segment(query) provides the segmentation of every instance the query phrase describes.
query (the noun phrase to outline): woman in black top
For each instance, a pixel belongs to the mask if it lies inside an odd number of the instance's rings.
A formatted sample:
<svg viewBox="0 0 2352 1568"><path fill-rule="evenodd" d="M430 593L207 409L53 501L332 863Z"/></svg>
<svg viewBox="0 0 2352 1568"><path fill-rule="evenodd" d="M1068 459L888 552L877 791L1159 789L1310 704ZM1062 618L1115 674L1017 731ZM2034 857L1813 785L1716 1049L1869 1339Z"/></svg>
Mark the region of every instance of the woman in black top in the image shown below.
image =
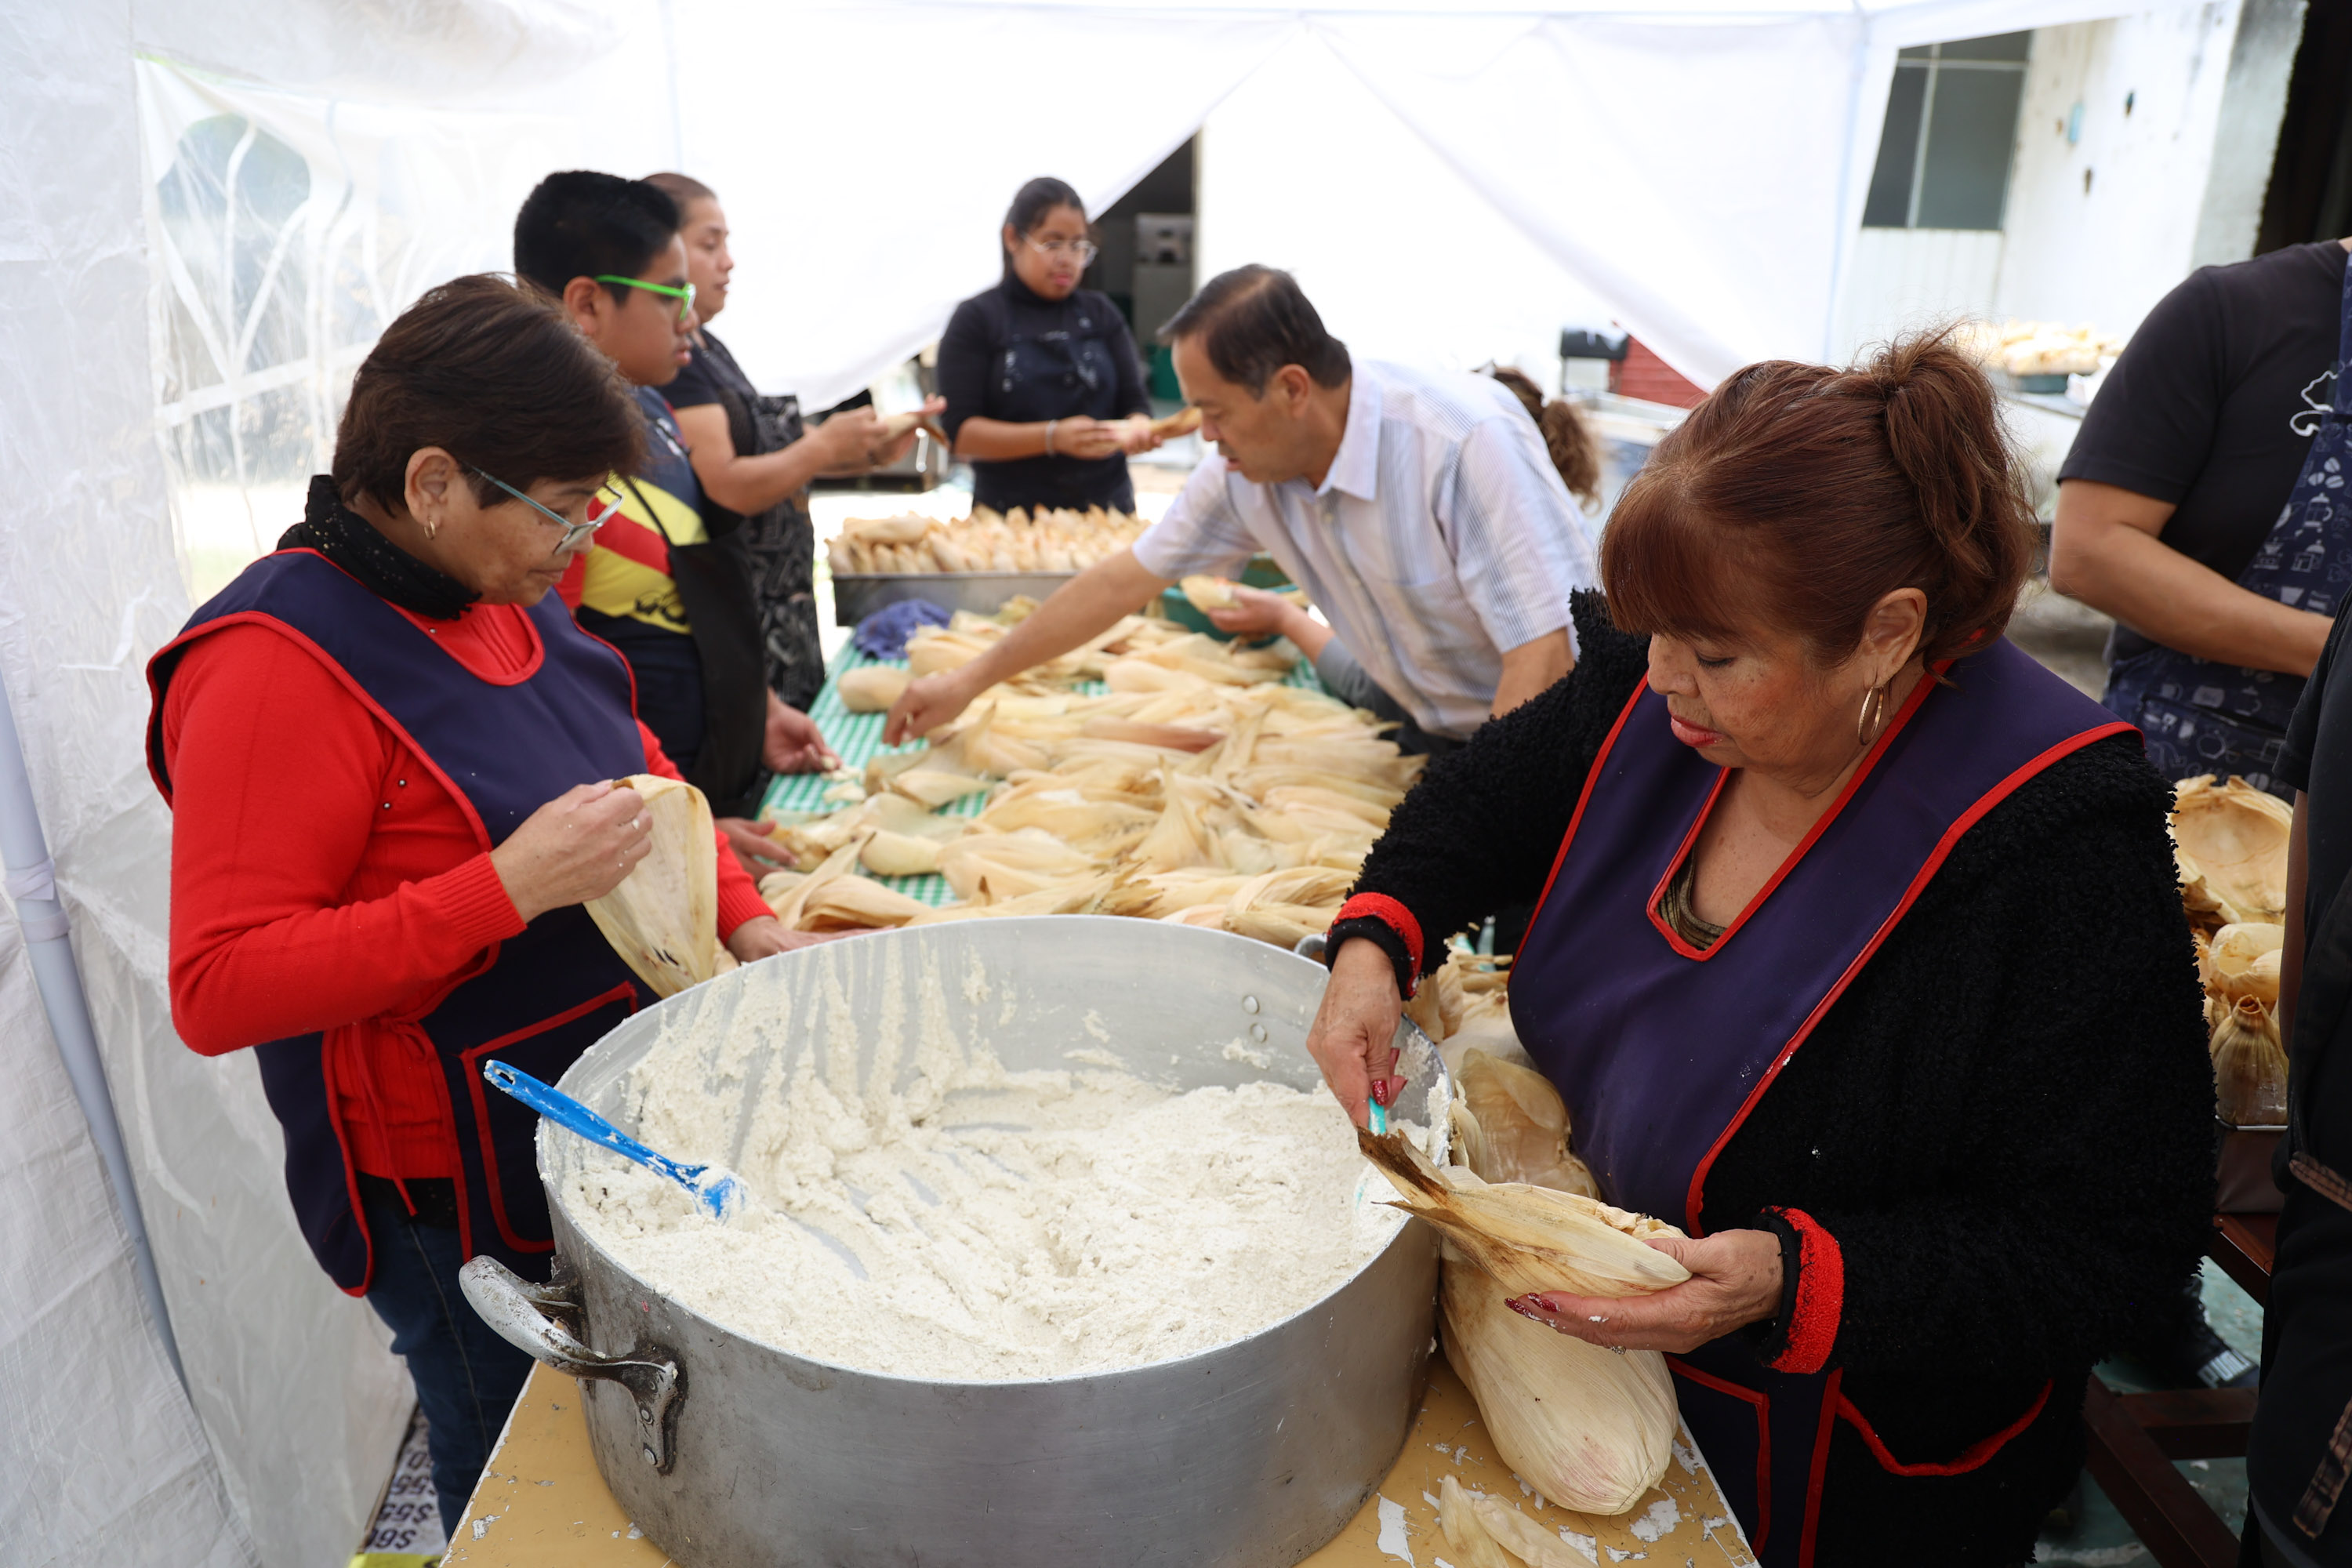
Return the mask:
<svg viewBox="0 0 2352 1568"><path fill-rule="evenodd" d="M1120 312L1106 294L1076 287L1095 251L1078 194L1061 180L1040 177L1022 186L1001 230L1005 270L1000 284L959 304L940 343L937 363L938 384L948 404L943 421L956 455L974 463L974 504L997 510L1102 507L1131 511L1135 503L1126 458L1157 447L1133 338Z"/></svg>
<svg viewBox="0 0 2352 1568"><path fill-rule="evenodd" d="M730 532L741 518L760 612L765 682L786 705L806 711L825 676L813 587L814 529L805 503L808 483L820 475L853 475L898 460L916 438L913 431L885 446L879 423L870 406L843 412L813 427L803 425L796 397L761 395L708 324L727 303L732 268L726 216L710 187L682 174L659 173L647 178L677 202L699 328L690 362L662 392L671 405L701 489L704 517L714 538Z"/></svg>

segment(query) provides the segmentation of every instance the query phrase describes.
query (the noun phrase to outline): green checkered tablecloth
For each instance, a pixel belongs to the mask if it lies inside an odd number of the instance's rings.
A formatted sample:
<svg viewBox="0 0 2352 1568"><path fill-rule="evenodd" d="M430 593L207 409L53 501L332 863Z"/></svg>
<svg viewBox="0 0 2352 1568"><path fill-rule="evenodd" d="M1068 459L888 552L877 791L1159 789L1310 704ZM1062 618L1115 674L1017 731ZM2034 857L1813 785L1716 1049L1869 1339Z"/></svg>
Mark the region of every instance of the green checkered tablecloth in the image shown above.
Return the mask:
<svg viewBox="0 0 2352 1568"><path fill-rule="evenodd" d="M923 749L925 742L894 749L882 744L884 713L852 713L843 705L838 693L839 678L850 669L880 663L904 668L905 660L878 660L845 643L809 712L845 766L861 771L876 754ZM762 805L761 818L790 823L828 814L841 807L822 798L831 784L820 774L782 775L772 779ZM933 875L911 878L877 878L881 884L935 907L954 901L954 893L942 878ZM978 816L989 797L975 794L950 804L939 815L967 818ZM1311 662L1301 659L1286 679L1286 684L1318 691L1323 690ZM1082 695L1100 694L1108 689L1093 682L1078 689Z"/></svg>

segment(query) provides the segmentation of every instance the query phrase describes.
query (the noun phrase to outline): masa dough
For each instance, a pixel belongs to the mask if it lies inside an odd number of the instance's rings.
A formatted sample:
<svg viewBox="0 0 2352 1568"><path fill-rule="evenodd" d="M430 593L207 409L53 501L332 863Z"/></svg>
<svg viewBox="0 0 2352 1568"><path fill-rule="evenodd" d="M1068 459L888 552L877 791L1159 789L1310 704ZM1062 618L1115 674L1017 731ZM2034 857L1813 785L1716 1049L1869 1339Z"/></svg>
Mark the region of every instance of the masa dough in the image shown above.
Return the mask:
<svg viewBox="0 0 2352 1568"><path fill-rule="evenodd" d="M984 1047L940 1038L933 1020L916 1020L915 1070L904 1088L856 1082L855 1056L837 1039L734 1094L711 1092L710 1079L742 1073L743 1039L730 1051L676 1031L651 1048L630 1083L641 1137L682 1160L723 1158L745 1127L737 1172L750 1190L745 1212L730 1226L702 1216L677 1184L583 1142L570 1160L571 1208L589 1236L654 1288L729 1329L805 1357L875 1373L936 1380L1033 1379L1119 1369L1182 1357L1240 1339L1291 1316L1342 1284L1385 1246L1402 1222L1359 1156L1350 1124L1328 1095L1263 1081L1178 1093L1107 1067L1008 1072Z"/></svg>

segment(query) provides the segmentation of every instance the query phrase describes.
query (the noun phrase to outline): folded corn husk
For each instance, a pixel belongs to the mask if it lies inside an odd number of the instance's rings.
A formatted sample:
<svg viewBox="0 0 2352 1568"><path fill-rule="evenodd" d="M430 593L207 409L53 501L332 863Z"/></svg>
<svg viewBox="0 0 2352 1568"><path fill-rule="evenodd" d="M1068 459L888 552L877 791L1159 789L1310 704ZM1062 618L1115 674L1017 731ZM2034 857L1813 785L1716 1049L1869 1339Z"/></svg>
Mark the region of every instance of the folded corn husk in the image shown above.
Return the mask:
<svg viewBox="0 0 2352 1568"><path fill-rule="evenodd" d="M660 996L667 997L713 976L719 950L716 927L717 847L713 820L705 797L692 785L656 775L639 774L619 782L639 793L651 825L651 850L611 892L585 905L593 921L632 971Z"/></svg>
<svg viewBox="0 0 2352 1568"><path fill-rule="evenodd" d="M2237 1001L2220 1020L2212 1034L2211 1049L2216 1084L2216 1108L2221 1120L2233 1126L2276 1126L2285 1122L2288 1063L2273 1010L2250 996Z"/></svg>
<svg viewBox="0 0 2352 1568"><path fill-rule="evenodd" d="M1203 612L1234 608L1237 602L1234 582L1213 574L1196 574L1182 578L1178 584L1182 595L1194 608Z"/></svg>
<svg viewBox="0 0 2352 1568"><path fill-rule="evenodd" d="M2265 923L2234 923L2221 927L2200 946L2200 972L2210 996L2231 1005L2250 997L2266 1008L2275 1007L2279 997L2280 970L2285 931L2283 925Z"/></svg>
<svg viewBox="0 0 2352 1568"><path fill-rule="evenodd" d="M2172 825L2184 900L2193 921L2203 915L2218 923L2280 923L2284 917L2288 840L2293 813L2287 804L2233 775L2219 785L2210 773L2178 783Z"/></svg>
<svg viewBox="0 0 2352 1568"><path fill-rule="evenodd" d="M895 704L913 678L909 670L883 665L860 667L842 673L836 682L836 689L845 709L853 712L884 711Z"/></svg>
<svg viewBox="0 0 2352 1568"><path fill-rule="evenodd" d="M1458 1568L1593 1568L1591 1560L1500 1500L1470 1490L1450 1473L1441 1479L1438 1508L1441 1531L1459 1559Z"/></svg>

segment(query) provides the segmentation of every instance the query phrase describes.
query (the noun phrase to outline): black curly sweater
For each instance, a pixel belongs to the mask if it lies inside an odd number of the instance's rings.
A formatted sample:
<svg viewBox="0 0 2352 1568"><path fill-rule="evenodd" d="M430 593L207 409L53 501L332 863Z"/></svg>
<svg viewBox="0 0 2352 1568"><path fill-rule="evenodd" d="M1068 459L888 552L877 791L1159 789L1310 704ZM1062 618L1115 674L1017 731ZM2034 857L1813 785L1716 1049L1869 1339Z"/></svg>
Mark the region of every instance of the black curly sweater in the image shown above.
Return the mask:
<svg viewBox="0 0 2352 1568"><path fill-rule="evenodd" d="M2165 826L2171 792L2126 734L2089 745L2044 771L1969 831L1911 911L1780 1077L1721 1156L1707 1184L1703 1218L1709 1231L1751 1225L1766 1205L1807 1210L1839 1241L1845 1260L1843 1311L1828 1365L1898 1461L1943 1462L2020 1417L2048 1383L2055 1384L2040 1418L1979 1468L1957 1477L1902 1477L1883 1469L1850 1423L1834 1426L1816 1563L2010 1565L2029 1560L2038 1524L2082 1465L2081 1394L2088 1369L2155 1304L2178 1298L2211 1214L2214 1183L2212 1090L2198 981ZM1645 644L1612 628L1599 595L1578 595L1580 662L1570 678L1431 765L1367 860L1359 890L1389 894L1412 911L1442 960L1438 935L1541 889L1591 761L1645 668ZM1333 933L1387 937L1386 929L1351 921Z"/></svg>

